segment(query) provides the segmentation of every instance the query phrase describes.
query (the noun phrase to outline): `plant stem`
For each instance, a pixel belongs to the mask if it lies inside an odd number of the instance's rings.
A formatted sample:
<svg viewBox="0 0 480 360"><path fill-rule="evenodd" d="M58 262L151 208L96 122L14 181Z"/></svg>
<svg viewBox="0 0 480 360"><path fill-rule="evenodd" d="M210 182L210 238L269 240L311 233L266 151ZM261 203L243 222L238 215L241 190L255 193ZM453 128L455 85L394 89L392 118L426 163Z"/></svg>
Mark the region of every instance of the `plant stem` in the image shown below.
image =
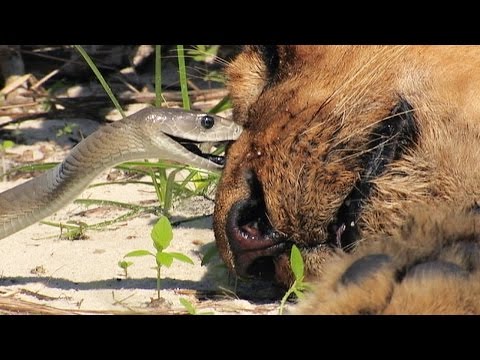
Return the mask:
<svg viewBox="0 0 480 360"><path fill-rule="evenodd" d="M123 118L127 117L126 116L117 100L114 95L110 87L100 72L95 64L90 57L83 48L82 46L78 45L73 45L79 53L80 53L92 70L101 84L105 91L108 95L116 108L119 111Z"/></svg>
<svg viewBox="0 0 480 360"><path fill-rule="evenodd" d="M179 73L181 90L183 103L183 108L187 110L190 110L190 103L188 95L188 87L187 82L185 62L184 53L184 49L183 45L177 45L177 53L179 68Z"/></svg>
<svg viewBox="0 0 480 360"><path fill-rule="evenodd" d="M155 171L153 169L148 173L151 177L154 188L156 192L157 197L162 208L162 213L164 213L164 191L162 186L161 183L159 184L155 174ZM161 177L163 174L159 168L158 172Z"/></svg>
<svg viewBox="0 0 480 360"><path fill-rule="evenodd" d="M161 273L161 267L159 266L157 266L157 297L159 301L160 299L160 289Z"/></svg>
<svg viewBox="0 0 480 360"><path fill-rule="evenodd" d="M137 211L146 209L148 207L132 204L119 202L115 201L98 199L77 199L73 201L76 204L80 204L88 206L90 205L107 206L112 206L122 208L124 209L137 210Z"/></svg>
<svg viewBox="0 0 480 360"><path fill-rule="evenodd" d="M226 109L231 108L231 101L229 95L226 95L224 98L212 108L207 112L215 114Z"/></svg>
<svg viewBox="0 0 480 360"><path fill-rule="evenodd" d="M175 178L176 174L181 170L179 169L175 169L177 170L174 170L168 175L167 180L165 184L164 201L164 215L168 216L168 211L169 211L172 205L173 194L175 183Z"/></svg>
<svg viewBox="0 0 480 360"><path fill-rule="evenodd" d="M294 291L297 285L297 280L295 280L295 281L288 291L286 292L281 301L279 311L279 315L283 315L283 311L285 304L289 297Z"/></svg>

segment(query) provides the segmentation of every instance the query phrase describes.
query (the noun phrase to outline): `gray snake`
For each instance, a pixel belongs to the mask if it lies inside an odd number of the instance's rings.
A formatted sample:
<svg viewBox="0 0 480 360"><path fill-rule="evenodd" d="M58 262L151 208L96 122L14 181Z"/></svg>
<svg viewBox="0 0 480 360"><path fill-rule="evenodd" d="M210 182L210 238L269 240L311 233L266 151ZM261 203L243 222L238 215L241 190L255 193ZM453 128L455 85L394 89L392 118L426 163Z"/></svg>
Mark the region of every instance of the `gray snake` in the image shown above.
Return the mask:
<svg viewBox="0 0 480 360"><path fill-rule="evenodd" d="M184 141L199 142L217 142L235 140L240 134L243 128L231 121L214 115L179 109L147 108L119 121L103 126L78 144L60 164L39 176L0 194L0 239L21 230L61 209L76 198L102 171L126 161L154 158L181 163L213 171L219 171L222 167L219 158L195 153L180 144Z"/></svg>

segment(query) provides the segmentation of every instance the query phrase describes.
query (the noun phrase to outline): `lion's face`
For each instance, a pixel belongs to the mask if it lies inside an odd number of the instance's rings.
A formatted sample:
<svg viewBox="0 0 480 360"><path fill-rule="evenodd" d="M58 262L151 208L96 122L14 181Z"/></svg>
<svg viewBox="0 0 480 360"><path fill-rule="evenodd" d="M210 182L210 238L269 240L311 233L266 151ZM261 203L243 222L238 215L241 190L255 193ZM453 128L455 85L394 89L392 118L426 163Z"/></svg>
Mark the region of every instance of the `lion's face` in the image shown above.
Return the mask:
<svg viewBox="0 0 480 360"><path fill-rule="evenodd" d="M316 46L273 46L269 47L247 47L227 69L231 94L234 106L234 120L244 126L243 135L228 149L226 166L218 189L214 219L214 230L220 252L227 265L239 275L271 277L287 286L292 280L288 257L293 243L302 251L308 276L322 274L322 264L331 253L340 249L348 251L369 234L392 233L416 204L440 200L462 200L466 190L479 195L480 179L462 167L468 162L479 161L479 151L458 157L458 139L466 137L478 142L480 131L478 121L471 121L460 115L468 108L476 113L478 100L474 104L467 102L474 97L470 88L462 89L464 78L472 81L466 70L458 70L451 79L440 70L456 63L454 49L444 47ZM444 94L445 83L452 89L458 88L463 97L461 102ZM462 60L475 59L478 67L480 52L477 48L463 52ZM430 53L442 55L443 62L428 62Z"/></svg>

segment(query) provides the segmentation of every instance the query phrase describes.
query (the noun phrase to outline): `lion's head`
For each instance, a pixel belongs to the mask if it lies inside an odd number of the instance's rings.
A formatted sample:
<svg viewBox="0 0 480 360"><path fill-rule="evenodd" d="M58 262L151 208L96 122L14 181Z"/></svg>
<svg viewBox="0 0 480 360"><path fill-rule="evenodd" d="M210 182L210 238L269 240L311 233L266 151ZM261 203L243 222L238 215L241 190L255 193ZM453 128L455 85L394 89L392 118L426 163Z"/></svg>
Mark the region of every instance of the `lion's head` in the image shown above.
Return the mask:
<svg viewBox="0 0 480 360"><path fill-rule="evenodd" d="M291 245L295 244L302 250L308 276L322 274L322 264L334 250L350 251L370 234L392 234L417 205L429 203L434 207L437 202L466 203L480 197L480 172L478 168L480 157L480 47L412 46L249 46L228 66L227 73L234 110L234 120L244 126L242 136L227 149L227 161L218 190L214 218L214 230L220 252L228 267L239 275L270 277L287 286L292 280L288 257Z"/></svg>

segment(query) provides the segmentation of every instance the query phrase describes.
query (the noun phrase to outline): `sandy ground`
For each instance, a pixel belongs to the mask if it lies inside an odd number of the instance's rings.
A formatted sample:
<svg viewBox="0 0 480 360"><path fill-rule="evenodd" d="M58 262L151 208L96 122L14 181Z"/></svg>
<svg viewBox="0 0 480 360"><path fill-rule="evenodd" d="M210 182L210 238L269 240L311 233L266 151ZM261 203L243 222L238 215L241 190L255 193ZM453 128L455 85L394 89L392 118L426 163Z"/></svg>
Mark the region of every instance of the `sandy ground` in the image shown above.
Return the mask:
<svg viewBox="0 0 480 360"><path fill-rule="evenodd" d="M154 214L142 214L128 220L114 224L101 231L90 230L86 232L87 239L77 240L61 239L59 228L39 223L29 227L0 241L0 313L30 312L37 313L167 313L187 313L178 300L186 297L200 312L210 311L216 314L276 314L278 310L278 301L273 300L273 294L278 290L265 284L254 282L239 282L236 287L218 260L207 266L201 266L201 259L208 246L214 242L212 223L213 201L200 197L175 203L172 221L202 216L199 220L183 222L174 228L174 236L170 250L184 253L193 259L194 265L174 262L171 268L162 268L161 302L152 301L156 296L156 272L152 267L156 264L152 257L132 258L134 264L128 268L128 277L117 264L127 252L139 249L153 250L150 231L157 218ZM23 161L60 161L73 145L67 136L57 136L56 132L66 124L63 120L33 120L10 126L11 130L21 133L28 143L8 150L5 163L6 168ZM134 184L122 185L112 185L88 188L78 198L112 200L136 204L156 205L156 196L152 186ZM77 204L71 204L44 220L65 223L71 219L91 224L115 218L124 213L116 208L105 206L85 206ZM89 120L67 121L79 125L74 130L88 136L99 124ZM28 179L0 182L0 192L12 187ZM98 177L93 183L104 182L113 174L123 176L116 170L110 170Z"/></svg>

